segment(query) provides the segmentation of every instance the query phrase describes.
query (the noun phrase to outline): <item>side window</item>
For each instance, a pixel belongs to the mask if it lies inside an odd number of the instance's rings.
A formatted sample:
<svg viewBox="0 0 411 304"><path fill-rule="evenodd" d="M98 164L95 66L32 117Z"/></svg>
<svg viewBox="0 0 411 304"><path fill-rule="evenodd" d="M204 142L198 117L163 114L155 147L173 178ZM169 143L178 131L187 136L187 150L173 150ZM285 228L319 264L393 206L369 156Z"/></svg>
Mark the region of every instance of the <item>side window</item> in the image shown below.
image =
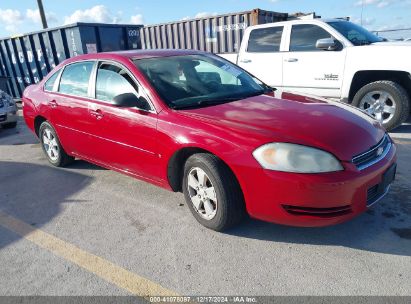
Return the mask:
<svg viewBox="0 0 411 304"><path fill-rule="evenodd" d="M104 101L112 102L115 97L121 94L128 93L132 93L139 97L137 84L133 81L129 74L123 69L115 65L108 63L101 63L97 71L96 88L96 99Z"/></svg>
<svg viewBox="0 0 411 304"><path fill-rule="evenodd" d="M60 71L61 70L57 71L45 82L44 86L44 90L47 91L53 92L54 90L54 86L57 78L60 72Z"/></svg>
<svg viewBox="0 0 411 304"><path fill-rule="evenodd" d="M294 25L291 32L290 51L298 52L311 51L321 51L316 48L316 43L318 39L329 38L333 36L325 30L318 26L314 25L310 25L306 24L307 25Z"/></svg>
<svg viewBox="0 0 411 304"><path fill-rule="evenodd" d="M84 62L74 63L69 65L65 67L61 77L59 88L59 92L72 95L83 97L88 97L88 91L90 75L94 65L94 62L88 61L90 62Z"/></svg>
<svg viewBox="0 0 411 304"><path fill-rule="evenodd" d="M267 28L264 28L252 30L250 34L249 39L247 50L249 52L259 52L264 53L279 52L283 30L283 27L271 27Z"/></svg>

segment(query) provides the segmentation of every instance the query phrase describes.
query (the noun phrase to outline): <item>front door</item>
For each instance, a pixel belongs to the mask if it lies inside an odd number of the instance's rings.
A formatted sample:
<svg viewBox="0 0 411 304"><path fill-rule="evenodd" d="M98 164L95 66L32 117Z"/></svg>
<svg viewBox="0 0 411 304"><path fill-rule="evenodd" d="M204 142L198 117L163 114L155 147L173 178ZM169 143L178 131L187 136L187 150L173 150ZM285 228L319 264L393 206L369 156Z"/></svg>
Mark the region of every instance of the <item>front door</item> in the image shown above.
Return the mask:
<svg viewBox="0 0 411 304"><path fill-rule="evenodd" d="M284 53L283 78L283 84L285 89L295 92L299 92L317 95L319 96L339 98L341 90L346 56L346 51L340 42L336 41L337 45L337 49L332 51L316 49L316 40L333 37L328 31L317 25L309 24L298 24L292 26L289 47L289 52Z"/></svg>
<svg viewBox="0 0 411 304"><path fill-rule="evenodd" d="M152 180L156 180L159 175L159 161L157 147L157 114L152 106L148 102L149 108L145 109L139 109L135 107L118 107L113 104L113 99L118 95L126 93L132 93L138 98L142 96L148 101L148 99L144 94L142 88L134 81L132 76L125 68L118 64L110 62L100 62L97 70L95 90L95 100L89 103L89 115L94 117L94 127L92 132L93 142L97 142L94 157L101 162L119 170Z"/></svg>

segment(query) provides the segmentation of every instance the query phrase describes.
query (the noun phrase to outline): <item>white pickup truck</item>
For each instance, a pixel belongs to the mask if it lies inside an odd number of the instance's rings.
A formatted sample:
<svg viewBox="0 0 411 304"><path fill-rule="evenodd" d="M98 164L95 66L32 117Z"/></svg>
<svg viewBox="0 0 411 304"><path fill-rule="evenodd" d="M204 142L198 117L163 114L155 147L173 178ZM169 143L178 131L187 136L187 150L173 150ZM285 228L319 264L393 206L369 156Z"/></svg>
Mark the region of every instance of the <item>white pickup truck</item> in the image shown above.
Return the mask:
<svg viewBox="0 0 411 304"><path fill-rule="evenodd" d="M237 64L271 86L289 91L306 93L323 97L345 101L364 110L382 122L386 130L391 130L406 121L410 111L411 81L411 42L388 42L355 24L344 20L334 19L327 20L321 19L312 20L297 20L252 26L246 29L240 48L239 54L225 54L221 56Z"/></svg>

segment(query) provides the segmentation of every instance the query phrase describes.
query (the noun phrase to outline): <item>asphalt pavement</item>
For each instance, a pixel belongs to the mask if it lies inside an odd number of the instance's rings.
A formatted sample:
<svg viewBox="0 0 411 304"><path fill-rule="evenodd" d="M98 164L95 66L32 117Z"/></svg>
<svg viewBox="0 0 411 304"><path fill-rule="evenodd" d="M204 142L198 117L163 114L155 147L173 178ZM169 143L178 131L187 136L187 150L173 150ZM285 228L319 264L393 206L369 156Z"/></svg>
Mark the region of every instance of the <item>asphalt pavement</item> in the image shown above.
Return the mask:
<svg viewBox="0 0 411 304"><path fill-rule="evenodd" d="M0 131L0 295L123 295L166 292L187 295L411 295L411 123L406 124L392 134L398 145L399 154L397 178L388 196L365 214L344 224L323 228L293 228L248 219L242 225L225 233L213 232L199 225L188 210L181 193L173 193L109 170L78 160L71 166L61 169L49 165L35 137L20 120L17 129Z"/></svg>

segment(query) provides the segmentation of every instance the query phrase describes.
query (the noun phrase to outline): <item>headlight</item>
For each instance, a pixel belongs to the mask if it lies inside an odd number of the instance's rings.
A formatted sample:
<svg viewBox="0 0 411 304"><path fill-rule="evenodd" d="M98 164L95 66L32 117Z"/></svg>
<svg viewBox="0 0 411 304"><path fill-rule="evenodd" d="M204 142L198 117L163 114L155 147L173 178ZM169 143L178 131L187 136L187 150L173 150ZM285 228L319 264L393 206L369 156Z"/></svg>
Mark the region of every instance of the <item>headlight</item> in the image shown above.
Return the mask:
<svg viewBox="0 0 411 304"><path fill-rule="evenodd" d="M300 173L315 173L339 171L343 170L341 163L330 153L317 149L301 145L286 143L270 143L257 148L253 153L253 155L263 168L271 170Z"/></svg>

